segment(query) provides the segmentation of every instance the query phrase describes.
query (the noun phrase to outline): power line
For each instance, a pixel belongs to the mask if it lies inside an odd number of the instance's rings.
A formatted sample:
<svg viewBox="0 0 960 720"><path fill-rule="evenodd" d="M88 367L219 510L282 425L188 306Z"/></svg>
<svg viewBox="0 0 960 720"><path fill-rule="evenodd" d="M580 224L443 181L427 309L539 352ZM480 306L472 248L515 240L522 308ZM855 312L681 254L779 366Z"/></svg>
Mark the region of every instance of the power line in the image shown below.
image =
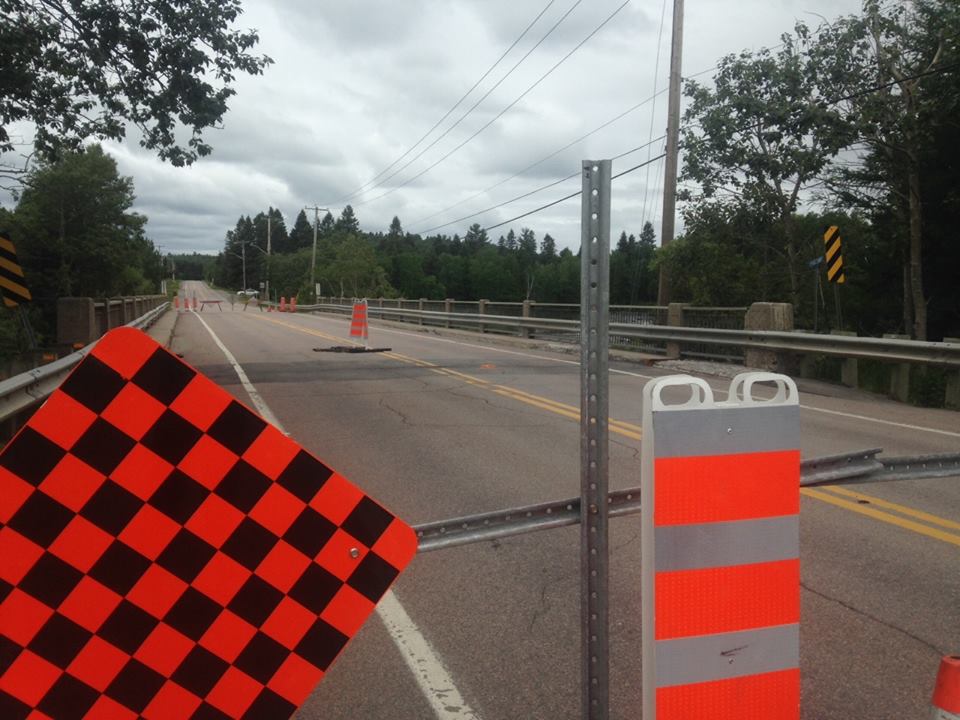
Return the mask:
<svg viewBox="0 0 960 720"><path fill-rule="evenodd" d="M406 169L420 158L445 137L465 119L519 67L566 19L584 0L576 0L573 4L524 55L491 87L462 115L451 125L412 158L399 168L369 188L367 192L381 186ZM368 200L356 204L363 204Z"/></svg>
<svg viewBox="0 0 960 720"><path fill-rule="evenodd" d="M357 206L378 200L389 195L424 175L470 142L518 103L593 37L628 4L630 0L625 1L605 19L579 43L519 96L473 134L425 169L384 193L372 199L357 203Z"/></svg>
<svg viewBox="0 0 960 720"><path fill-rule="evenodd" d="M424 235L434 231L487 213L555 186L561 183L579 176L579 171L560 179L492 206L463 217L427 229L417 234ZM616 160L639 151L646 148L651 144L663 139L662 137L654 140L649 143L636 147L610 158L612 160Z"/></svg>
<svg viewBox="0 0 960 720"><path fill-rule="evenodd" d="M516 221L523 218L537 213L582 194L582 189L564 197L500 223L483 228L483 231L488 231ZM660 155L626 170L611 177L611 180L616 179L644 167L650 163L654 162L664 157L664 155Z"/></svg>
<svg viewBox="0 0 960 720"><path fill-rule="evenodd" d="M419 219L411 224L415 227L422 223L470 201L522 175L528 171L576 145L650 102L665 91L665 89L636 104L596 128L574 140L559 149L518 171L512 175L472 195L430 215ZM423 233L431 231L426 229Z"/></svg>
<svg viewBox="0 0 960 720"><path fill-rule="evenodd" d="M489 75L518 44L553 4L557 0L549 0L543 8L516 39L486 71L474 84L429 130L408 149L375 176L355 190L332 204L338 204L351 198L365 189L407 156L449 117L453 112Z"/></svg>

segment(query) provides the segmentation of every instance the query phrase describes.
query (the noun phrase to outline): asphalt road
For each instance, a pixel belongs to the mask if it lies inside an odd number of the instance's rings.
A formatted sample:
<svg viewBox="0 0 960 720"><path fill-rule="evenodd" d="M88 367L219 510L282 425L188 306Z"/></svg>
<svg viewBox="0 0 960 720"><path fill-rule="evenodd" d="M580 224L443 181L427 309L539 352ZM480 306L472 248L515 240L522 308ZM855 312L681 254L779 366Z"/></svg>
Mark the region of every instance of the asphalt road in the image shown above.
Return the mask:
<svg viewBox="0 0 960 720"><path fill-rule="evenodd" d="M391 354L316 353L313 349L347 343L348 320L331 316L276 314L224 303L223 309L178 315L171 348L249 405L252 400L213 335L230 351L267 407L297 441L412 524L578 495L579 491L579 369L576 356L487 339L372 325L371 345L392 347ZM579 529L572 527L419 555L394 587L395 598L358 633L297 717L304 719L579 718ZM802 717L811 720L926 718L940 656L960 651L960 478L803 490L801 514L802 622L801 629ZM801 384L801 449L805 458L880 446L891 456L957 451L960 441L960 414L921 409L821 384ZM640 566L639 517L611 520L611 718L640 718ZM612 362L609 412L620 428L611 432L610 488L639 486L641 390L649 378L670 373L641 365ZM204 298L224 297L202 285L187 286L186 294ZM719 392L729 381L707 377Z"/></svg>

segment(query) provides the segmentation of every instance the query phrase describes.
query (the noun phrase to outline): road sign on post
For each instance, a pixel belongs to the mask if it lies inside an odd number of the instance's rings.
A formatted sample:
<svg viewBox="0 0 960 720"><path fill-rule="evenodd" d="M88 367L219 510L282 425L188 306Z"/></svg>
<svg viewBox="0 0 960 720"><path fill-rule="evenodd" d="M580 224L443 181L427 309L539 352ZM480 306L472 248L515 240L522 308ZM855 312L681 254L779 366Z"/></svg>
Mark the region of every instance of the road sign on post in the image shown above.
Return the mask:
<svg viewBox="0 0 960 720"><path fill-rule="evenodd" d="M733 379L728 401L716 402L706 381L684 375L653 380L645 386L642 458L642 580L643 718L651 720L682 720L705 717L717 720L799 719L799 408L796 387L788 377L766 373L746 373ZM757 383L774 383L777 395L770 401L753 397ZM668 404L681 394L680 404Z"/></svg>
<svg viewBox="0 0 960 720"><path fill-rule="evenodd" d="M828 281L840 284L845 284L845 274L843 264L841 235L838 226L830 226L824 233L824 255L827 272Z"/></svg>
<svg viewBox="0 0 960 720"><path fill-rule="evenodd" d="M7 232L0 232L0 292L7 307L17 307L22 303L30 301L32 297L30 292L26 285L23 271L18 261L15 248Z"/></svg>
<svg viewBox="0 0 960 720"><path fill-rule="evenodd" d="M417 550L412 529L234 398L139 331L122 327L106 334L0 454L0 714L9 717L94 718L179 717L287 718L299 707Z"/></svg>

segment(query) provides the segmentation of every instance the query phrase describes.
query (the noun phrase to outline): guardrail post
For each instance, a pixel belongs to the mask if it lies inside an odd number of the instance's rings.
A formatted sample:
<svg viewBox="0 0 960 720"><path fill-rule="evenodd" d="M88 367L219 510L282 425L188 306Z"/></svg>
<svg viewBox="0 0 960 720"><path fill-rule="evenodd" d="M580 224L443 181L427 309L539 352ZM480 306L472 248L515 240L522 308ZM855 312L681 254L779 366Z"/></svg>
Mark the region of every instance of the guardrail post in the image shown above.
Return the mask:
<svg viewBox="0 0 960 720"><path fill-rule="evenodd" d="M427 298L419 298L418 303L418 310L421 314L424 310L424 304ZM422 326L424 324L422 314L418 319L418 325Z"/></svg>
<svg viewBox="0 0 960 720"><path fill-rule="evenodd" d="M901 402L908 402L909 398L911 365L908 363L898 363L892 366L891 371L889 393L891 397ZM893 334L884 334L883 337L887 339L907 340L911 339L909 335Z"/></svg>
<svg viewBox="0 0 960 720"><path fill-rule="evenodd" d="M668 326L675 327L684 327L684 319L683 314L684 308L689 307L691 303L671 303L668 305L667 320ZM679 342L666 342L666 357L672 359L680 359L680 346Z"/></svg>
<svg viewBox="0 0 960 720"><path fill-rule="evenodd" d="M533 317L533 308L535 302L527 299L522 302L522 317L526 319ZM520 330L520 337L529 339L534 336L530 328L522 327Z"/></svg>
<svg viewBox="0 0 960 720"><path fill-rule="evenodd" d="M99 336L96 320L94 302L91 298L60 298L57 302L57 343L63 345L72 345L76 343L88 344Z"/></svg>
<svg viewBox="0 0 960 720"><path fill-rule="evenodd" d="M486 308L489 301L485 299L480 299L478 303L478 314L482 316L482 315L486 314ZM481 322L478 326L479 331L482 335L485 331L485 327Z"/></svg>
<svg viewBox="0 0 960 720"><path fill-rule="evenodd" d="M446 298L444 301L444 312L448 315L452 313L452 311L454 300L450 298ZM449 329L451 326L450 319L446 319L444 327Z"/></svg>
<svg viewBox="0 0 960 720"><path fill-rule="evenodd" d="M744 330L773 331L794 331L793 305L789 303L779 303L761 302L752 304L746 313L744 326ZM786 356L772 351L745 348L745 365L749 367L771 370L784 370L788 364Z"/></svg>
<svg viewBox="0 0 960 720"><path fill-rule="evenodd" d="M847 387L858 388L858 360L855 358L846 358L842 361L841 368L841 383ZM851 331L831 330L830 335L847 336L856 336L858 333Z"/></svg>
<svg viewBox="0 0 960 720"><path fill-rule="evenodd" d="M960 409L960 370L948 371L945 395L945 407L951 409ZM960 345L960 338L945 337L942 342Z"/></svg>

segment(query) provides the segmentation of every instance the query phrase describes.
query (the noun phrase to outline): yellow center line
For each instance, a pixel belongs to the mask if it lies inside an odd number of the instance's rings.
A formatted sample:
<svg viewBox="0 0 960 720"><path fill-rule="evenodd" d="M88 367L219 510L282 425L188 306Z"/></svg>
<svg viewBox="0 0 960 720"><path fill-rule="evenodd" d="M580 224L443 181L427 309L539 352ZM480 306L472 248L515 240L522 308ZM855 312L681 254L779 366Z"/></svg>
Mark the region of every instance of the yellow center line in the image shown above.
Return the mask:
<svg viewBox="0 0 960 720"><path fill-rule="evenodd" d="M802 488L801 493L806 496L811 497L836 506L890 524L960 547L960 535L953 534L864 505L838 497L833 494L810 488Z"/></svg>
<svg viewBox="0 0 960 720"><path fill-rule="evenodd" d="M833 486L825 488L833 493L868 502L874 505L900 513L923 521L932 524L955 530L960 530L960 522L954 521L879 498L842 487Z"/></svg>
<svg viewBox="0 0 960 720"><path fill-rule="evenodd" d="M383 355L397 361L429 369L433 372L455 378L475 386L481 387L497 394L578 422L581 420L579 408L538 396L507 386L493 384L486 380L448 368L441 367L425 361L394 352L388 352ZM360 343L345 341L330 335L282 320L254 315L253 317L304 333L331 340L339 343L346 342L359 347ZM641 427L613 419L608 419L610 431L635 440L641 440L642 435Z"/></svg>

